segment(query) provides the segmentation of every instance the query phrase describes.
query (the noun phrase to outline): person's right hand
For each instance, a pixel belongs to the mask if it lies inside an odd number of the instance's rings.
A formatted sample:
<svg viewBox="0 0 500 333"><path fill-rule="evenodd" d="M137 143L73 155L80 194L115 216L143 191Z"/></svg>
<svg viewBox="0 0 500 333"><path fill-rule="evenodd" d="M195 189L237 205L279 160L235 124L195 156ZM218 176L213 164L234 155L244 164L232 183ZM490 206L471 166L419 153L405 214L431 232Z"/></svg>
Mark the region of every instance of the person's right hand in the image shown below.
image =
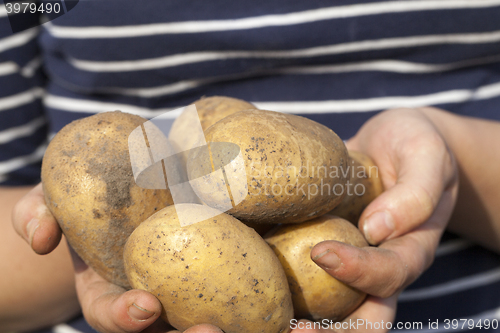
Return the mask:
<svg viewBox="0 0 500 333"><path fill-rule="evenodd" d="M76 289L84 316L90 325L97 330L104 333L127 333L142 332L153 333L160 332L179 333L166 324L159 318L162 308L160 303L156 297L146 291L134 289L128 291L105 280L83 262L75 252L71 251L75 272ZM40 183L19 201L14 208L13 215L13 225L18 234L27 241L35 252L42 255L49 253L55 249L61 240L62 232L57 222L45 204L42 186ZM223 333L220 329L210 325L199 325L188 329L185 333Z"/></svg>
<svg viewBox="0 0 500 333"><path fill-rule="evenodd" d="M367 121L354 137L347 142L347 148L360 151L373 158L386 190L372 202L363 212L359 222L359 227L370 244L379 246L359 248L335 241L325 241L318 244L311 250L311 258L331 276L369 295L366 301L344 321L350 324L359 320L372 323L391 322L395 319L397 297L402 290L414 281L432 264L440 238L452 213L458 192L458 168L443 136L428 116L420 109L400 109L383 112ZM335 330L294 330L293 333L344 332L388 332L390 327L377 330L365 327L354 328L347 324L344 329Z"/></svg>

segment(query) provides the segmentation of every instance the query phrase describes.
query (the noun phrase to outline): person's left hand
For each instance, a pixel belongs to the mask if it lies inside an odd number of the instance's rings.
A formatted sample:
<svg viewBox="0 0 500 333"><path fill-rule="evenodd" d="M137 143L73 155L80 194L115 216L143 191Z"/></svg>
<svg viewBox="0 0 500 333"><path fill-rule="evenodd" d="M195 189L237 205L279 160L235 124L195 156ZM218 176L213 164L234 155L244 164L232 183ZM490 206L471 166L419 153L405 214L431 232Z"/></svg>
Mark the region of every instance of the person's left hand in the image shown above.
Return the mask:
<svg viewBox="0 0 500 333"><path fill-rule="evenodd" d="M311 258L328 273L340 281L369 294L365 302L344 321L325 330L307 329L307 321L302 322L292 333L314 333L322 331L343 332L387 332L393 324L396 312L397 298L400 292L419 277L432 263L441 236L451 215L458 192L458 173L454 159L442 136L429 118L418 109L402 109L383 112L369 120L347 144L348 149L360 151L371 157L376 164L386 190L365 209L359 221L359 227L371 245L380 245L376 247L358 248L334 241L327 241L317 244L311 252ZM365 325L368 321L379 326L378 330Z"/></svg>

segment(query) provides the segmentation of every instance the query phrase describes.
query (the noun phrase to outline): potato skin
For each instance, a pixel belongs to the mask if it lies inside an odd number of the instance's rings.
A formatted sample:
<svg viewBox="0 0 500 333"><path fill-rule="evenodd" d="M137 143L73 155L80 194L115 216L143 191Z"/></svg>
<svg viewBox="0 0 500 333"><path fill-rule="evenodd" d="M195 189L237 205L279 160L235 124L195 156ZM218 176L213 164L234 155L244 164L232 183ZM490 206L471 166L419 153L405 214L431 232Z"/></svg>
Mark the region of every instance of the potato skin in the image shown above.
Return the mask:
<svg viewBox="0 0 500 333"><path fill-rule="evenodd" d="M347 194L339 205L327 214L341 217L357 225L360 217L364 209L378 196L384 191L383 185L377 167L370 157L363 153L349 150L348 154L350 159L349 170L350 177L347 190Z"/></svg>
<svg viewBox="0 0 500 333"><path fill-rule="evenodd" d="M240 149L244 163L247 189L241 186L238 193L232 193L234 197L247 197L226 212L245 222L270 223L298 223L323 215L340 203L345 193L344 186L347 180L342 171L347 166L348 158L347 151L343 142L335 133L326 127L311 120L298 116L263 110L249 110L230 115L217 122L205 131L207 142L224 142L236 144ZM203 202L212 207L222 210L223 203L226 198L223 191L215 192L214 188L227 188L224 180L206 180L207 169L214 165L228 165L224 160L225 152L212 149L210 162L205 151L196 151L189 155L187 166L189 179L203 179L191 185ZM240 179L228 179L229 183L240 182L245 181Z"/></svg>
<svg viewBox="0 0 500 333"><path fill-rule="evenodd" d="M201 125L201 130L204 131L209 127L218 121L231 114L241 111L251 109L255 109L255 105L242 100L234 98L222 96L212 96L210 97L204 97L194 102L199 119L193 119L190 115L185 113L180 115L174 122L170 131L169 138L176 143L177 148L179 152L185 151L192 148L194 144L198 142L202 133L193 132L197 127L198 120Z"/></svg>
<svg viewBox="0 0 500 333"><path fill-rule="evenodd" d="M229 215L216 211L217 216L184 227L180 226L176 210L182 209L187 210L194 217L215 210L206 206L190 204L182 204L167 207L149 218L138 227L129 238L125 247L124 256L126 271L131 285L135 288L147 290L157 297L163 305L162 317L178 330L182 331L196 324L209 323L220 327L225 333L260 332L276 333L289 331L293 312L290 293L285 274L275 254L261 237L253 230Z"/></svg>
<svg viewBox="0 0 500 333"><path fill-rule="evenodd" d="M224 96L212 96L202 98L194 102L198 112L202 128L204 131L220 120L234 113L245 110L257 109L253 104L252 104L243 100Z"/></svg>
<svg viewBox="0 0 500 333"><path fill-rule="evenodd" d="M99 274L107 280L124 287L129 287L124 270L122 252L127 238L136 226L155 212L173 203L169 190L149 190L138 187L134 181L128 149L128 137L131 131L147 120L130 114L117 111L98 114L72 122L59 131L50 143L44 156L41 173L46 204L58 222L69 243L80 257Z"/></svg>
<svg viewBox="0 0 500 333"><path fill-rule="evenodd" d="M277 255L284 268L289 282L296 318L303 318L315 321L325 319L336 321L342 320L359 306L367 295L335 279L313 262L310 256L311 249L318 243L327 240L334 240L360 247L368 246L367 242L357 228L347 221L338 217L328 215L324 215L313 220L300 224L278 226L265 235L265 239Z"/></svg>

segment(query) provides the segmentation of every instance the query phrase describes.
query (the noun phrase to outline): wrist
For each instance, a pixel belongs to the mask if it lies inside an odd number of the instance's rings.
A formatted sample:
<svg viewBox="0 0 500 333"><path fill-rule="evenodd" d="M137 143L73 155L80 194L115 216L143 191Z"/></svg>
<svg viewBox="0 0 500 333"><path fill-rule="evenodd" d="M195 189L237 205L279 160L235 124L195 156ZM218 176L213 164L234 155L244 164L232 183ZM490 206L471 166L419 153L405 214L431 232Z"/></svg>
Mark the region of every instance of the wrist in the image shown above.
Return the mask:
<svg viewBox="0 0 500 333"><path fill-rule="evenodd" d="M491 148L491 144L500 138L498 134L499 123L487 120L471 117L455 115L449 112L430 107L419 109L437 128L455 157L459 176L460 188L455 208L447 228L449 230L495 251L500 252L500 209L497 204L500 199L500 192L498 191L499 177L496 168L490 165L496 161L500 160L500 153L496 150Z"/></svg>

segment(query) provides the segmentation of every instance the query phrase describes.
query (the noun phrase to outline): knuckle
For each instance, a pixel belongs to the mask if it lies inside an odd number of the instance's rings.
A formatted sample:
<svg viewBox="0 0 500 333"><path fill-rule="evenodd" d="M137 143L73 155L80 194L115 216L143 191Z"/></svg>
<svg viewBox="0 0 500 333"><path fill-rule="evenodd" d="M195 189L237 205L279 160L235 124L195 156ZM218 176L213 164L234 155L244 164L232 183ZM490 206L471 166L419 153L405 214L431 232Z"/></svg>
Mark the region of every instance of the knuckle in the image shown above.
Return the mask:
<svg viewBox="0 0 500 333"><path fill-rule="evenodd" d="M371 257L370 253L364 249L359 249L357 256L357 261L353 262L353 264L343 266L343 272L342 281L350 285L357 286L361 286L366 285L371 282L370 274L367 274L366 263L371 261L370 257Z"/></svg>
<svg viewBox="0 0 500 333"><path fill-rule="evenodd" d="M401 256L401 255L393 251L385 250L387 255L386 262L390 262L390 270L386 267L382 268L382 276L378 279L379 283L374 294L373 295L383 298L388 298L399 292L411 282L409 282L412 268Z"/></svg>
<svg viewBox="0 0 500 333"><path fill-rule="evenodd" d="M22 234L20 231L26 227L22 226L23 222L21 218L20 207L19 208L19 203L20 202L16 203L12 211L12 216L11 220L15 230L19 233Z"/></svg>
<svg viewBox="0 0 500 333"><path fill-rule="evenodd" d="M398 292L402 289L402 279L403 281L402 275L398 274L398 278L394 278L384 284L380 290L380 292L375 295L381 298L388 298L392 296Z"/></svg>
<svg viewBox="0 0 500 333"><path fill-rule="evenodd" d="M432 263L434 256L432 251L425 251L426 246L422 246L417 240L411 239L406 241L414 244L408 244L409 247L422 249L419 251L414 251L409 255L404 256L398 255L399 265L399 273L397 286L396 291L400 291L415 281Z"/></svg>
<svg viewBox="0 0 500 333"><path fill-rule="evenodd" d="M444 152L443 161L443 171L444 179L447 180L446 183L446 188L452 187L453 185L458 183L458 169L456 160L454 155L450 148L446 145L446 151Z"/></svg>
<svg viewBox="0 0 500 333"><path fill-rule="evenodd" d="M431 147L433 147L440 150L446 150L446 145L445 141L441 135L436 131L431 131L425 138L428 142L427 144Z"/></svg>
<svg viewBox="0 0 500 333"><path fill-rule="evenodd" d="M433 212L437 204L437 199L432 196L428 189L421 185L418 184L414 186L411 192L414 200L413 201L417 210L415 210L423 215L423 220L427 220ZM421 222L423 221L418 221Z"/></svg>
<svg viewBox="0 0 500 333"><path fill-rule="evenodd" d="M405 266L400 266L396 268L394 273L388 278L381 289L380 293L376 296L383 298L387 298L392 296L399 291L405 286L408 275L408 271L409 269L407 265L403 265Z"/></svg>

